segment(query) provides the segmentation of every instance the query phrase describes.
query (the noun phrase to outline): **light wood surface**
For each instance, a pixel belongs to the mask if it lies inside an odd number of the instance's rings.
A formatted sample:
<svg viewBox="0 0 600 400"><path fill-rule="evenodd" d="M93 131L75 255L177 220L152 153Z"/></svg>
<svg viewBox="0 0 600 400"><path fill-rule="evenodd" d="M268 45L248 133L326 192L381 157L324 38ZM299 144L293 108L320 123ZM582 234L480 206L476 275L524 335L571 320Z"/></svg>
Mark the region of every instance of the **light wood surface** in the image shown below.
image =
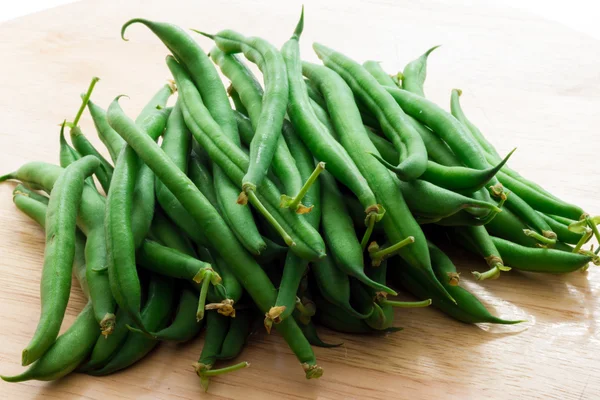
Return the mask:
<svg viewBox="0 0 600 400"><path fill-rule="evenodd" d="M500 280L475 285L468 271L484 266L458 254L456 260L463 273L463 282L503 317L525 317L530 321L521 328L487 330L454 322L434 309L403 310L397 312L397 322L405 331L385 336L365 337L319 330L324 340L346 344L336 349L314 349L325 373L320 380L306 381L297 361L278 334L256 333L241 357L252 367L212 381L208 395L203 393L191 366L200 352L202 339L180 346L165 344L127 371L103 378L74 374L56 383L31 382L10 384L0 381L0 398L113 399L281 398L374 399L484 398L505 399L600 399L600 335L598 329L600 274L593 265L588 272L559 276L505 273ZM315 61L310 45L315 39L360 60L376 59L392 73L433 45L444 44L430 58L426 91L430 98L447 107L451 88L463 88L463 106L470 117L503 153L518 147L510 165L565 199L577 203L591 213L600 213L600 175L595 160L599 148L600 104L600 43L574 31L518 11L478 1L344 1L306 1L306 28L301 42L303 58ZM300 2L273 1L121 1L109 0L78 3L36 14L0 25L0 173L5 173L32 159L58 163L58 123L75 115L80 95L93 75L101 77L93 98L104 107L117 94L127 93L132 99L120 102L132 116L169 75L163 60L168 51L147 29L134 25L128 30L129 43L119 40L120 25L133 16L165 20L211 32L230 27L248 34L265 36L279 47L289 37L298 17ZM1 311L0 374L20 373L20 353L34 332L39 312L39 283L44 239L41 230L14 208L11 199L12 183L0 184L0 307ZM63 328L68 327L84 304L81 292L74 288ZM81 123L90 138L97 141L88 114ZM198 38L207 51L211 42Z"/></svg>

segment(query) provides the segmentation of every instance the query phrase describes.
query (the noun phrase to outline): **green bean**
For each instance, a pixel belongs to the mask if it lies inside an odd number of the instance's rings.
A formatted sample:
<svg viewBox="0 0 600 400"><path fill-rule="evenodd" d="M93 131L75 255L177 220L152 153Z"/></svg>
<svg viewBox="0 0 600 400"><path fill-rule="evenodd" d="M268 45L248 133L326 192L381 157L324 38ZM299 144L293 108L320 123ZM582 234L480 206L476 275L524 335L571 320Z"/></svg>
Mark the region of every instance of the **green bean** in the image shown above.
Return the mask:
<svg viewBox="0 0 600 400"><path fill-rule="evenodd" d="M261 119L263 100L263 90L260 84L254 75L244 63L237 56L226 54L218 48L212 48L210 55L214 62L220 67L222 71L231 81L232 87L236 88L240 96L240 100L248 112L248 116L252 126L252 133L250 143L247 143L251 149L255 134L258 130ZM272 169L277 177L281 180L287 193L294 194L298 192L302 186L302 180L293 160L289 149L281 135L277 139L276 148L273 155L272 164Z"/></svg>
<svg viewBox="0 0 600 400"><path fill-rule="evenodd" d="M405 67L402 73L402 88L408 91L424 97L424 93L423 88L426 78L427 60L429 55L440 46L438 45L431 48L418 58L408 63Z"/></svg>
<svg viewBox="0 0 600 400"><path fill-rule="evenodd" d="M33 379L46 381L58 379L73 371L90 352L92 347L98 336L97 325L90 302L89 301L70 328L57 339L44 355L37 360L28 370L16 376L10 377L2 376L3 380L10 382L19 382ZM40 225L45 228L48 199L19 185L13 193L13 200L18 208ZM85 239L79 231L76 236L73 272L87 298L89 294L85 273L85 258L84 253Z"/></svg>
<svg viewBox="0 0 600 400"><path fill-rule="evenodd" d="M111 334L107 336L99 336L87 361L79 366L78 370L82 372L90 371L98 369L106 365L114 356L124 343L130 331L128 327L133 321L125 311L125 310L121 308L117 310L114 324L114 328Z"/></svg>
<svg viewBox="0 0 600 400"><path fill-rule="evenodd" d="M231 99L234 105L236 111L246 117L248 117L248 111L244 105L243 104L239 95L239 94L235 88L230 84L227 89L227 93Z"/></svg>
<svg viewBox="0 0 600 400"><path fill-rule="evenodd" d="M212 159L219 164L232 180L240 187L244 169L248 167L248 157L242 150L220 133L219 127L215 124L202 103L198 92L186 76L185 71L171 58L167 58L168 65L175 76L184 105L184 117L194 136L209 153ZM267 178L256 192L250 191L248 195L249 200L278 231L288 245L295 243L290 249L300 256L310 259L321 258L324 254L322 239L311 226L293 211L279 208L280 194L271 182ZM244 203L246 199L238 199L238 202ZM203 130L199 124L205 127Z"/></svg>
<svg viewBox="0 0 600 400"><path fill-rule="evenodd" d="M426 169L427 163L427 151L423 141L415 129L406 117L404 112L380 84L359 64L344 55L317 43L313 43L313 48L319 57L327 67L331 68L341 76L348 84L356 95L364 102L371 112L375 115L387 137L391 140L401 156L401 161L394 171L404 180L412 180L421 176Z"/></svg>
<svg viewBox="0 0 600 400"><path fill-rule="evenodd" d="M40 358L52 345L58 335L70 294L72 265L75 254L75 236L76 218L84 186L84 180L93 173L99 166L99 161L91 156L86 156L70 165L56 181L52 189L52 196L49 202L46 220L46 245L40 290L41 300L41 308L40 319L33 337L22 353L22 363L25 367Z"/></svg>
<svg viewBox="0 0 600 400"><path fill-rule="evenodd" d="M21 382L29 380L34 380L49 381L58 379L66 375L75 369L88 355L91 351L98 336L97 325L92 308L92 304L89 301L85 307L71 326L51 344L51 346L29 369L18 375L10 377L4 376L0 377L5 381L10 382Z"/></svg>
<svg viewBox="0 0 600 400"><path fill-rule="evenodd" d="M236 317L230 321L229 329L223 341L220 351L216 357L217 360L229 360L238 356L241 352L251 332L252 324L254 315L253 310L242 310L236 314Z"/></svg>
<svg viewBox="0 0 600 400"><path fill-rule="evenodd" d="M391 76L384 71L379 62L370 60L368 60L362 64L365 70L375 78L381 85L386 86L386 85L391 86L396 86Z"/></svg>
<svg viewBox="0 0 600 400"><path fill-rule="evenodd" d="M557 235L558 240L570 244L577 244L581 240L582 234L573 232L569 230L567 225L565 225L553 218L545 214L538 212L538 213L548 224L551 228Z"/></svg>
<svg viewBox="0 0 600 400"><path fill-rule="evenodd" d="M296 296L299 289L300 283L308 268L308 262L292 253L288 252L283 269L276 302L274 306L265 317L264 325L269 330L272 322L279 323L293 314L296 302ZM300 173L302 180L308 182L313 174L313 170L315 163L313 156L309 150L300 139L295 130L290 125L289 129L283 129L283 137L291 151L296 165ZM305 216L307 220L315 229L318 229L322 214L320 198L321 187L320 182L314 182L308 190L303 200L306 206L313 210Z"/></svg>
<svg viewBox="0 0 600 400"><path fill-rule="evenodd" d="M64 134L64 130L65 124L62 124L60 131L60 153L59 158L61 167L65 168L72 163L80 159L81 155L73 148L68 144L65 138ZM95 187L95 185L92 177L86 178L86 182Z"/></svg>
<svg viewBox="0 0 600 400"><path fill-rule="evenodd" d="M160 210L156 210L154 216L151 227L151 237L155 239L160 243L166 246L192 257L196 257L196 252L190 241L178 228L174 226Z"/></svg>
<svg viewBox="0 0 600 400"><path fill-rule="evenodd" d="M365 209L367 226L371 226L383 217L384 211L378 203L375 195L346 151L329 133L319 120L312 107L310 101L302 74L302 63L300 58L299 41L303 26L303 15L291 39L283 46L282 53L287 66L290 91L290 101L288 107L288 112L296 131L303 141L311 150L319 160L325 162L329 171L358 197Z"/></svg>
<svg viewBox="0 0 600 400"><path fill-rule="evenodd" d="M525 184L501 171L498 174L498 179L507 189L516 194L526 202L534 209L543 213L552 214L576 220L580 219L585 213L580 207L566 203L560 200L549 198L538 191L538 190L531 188Z"/></svg>
<svg viewBox="0 0 600 400"><path fill-rule="evenodd" d="M114 163L116 163L119 154L125 143L123 139L110 127L106 118L106 111L94 103L90 100L88 100L87 106L94 123L98 136L108 150L111 158Z"/></svg>
<svg viewBox="0 0 600 400"><path fill-rule="evenodd" d="M257 122L255 136L251 143L248 169L242 180L243 191L255 190L263 181L273 158L279 139L288 100L288 84L285 66L282 56L276 48L263 39L255 37L246 37L236 32L229 30L225 30L213 35L197 31L196 32L213 39L218 47L226 53L242 53L252 62L256 64L264 75L265 88L259 122Z"/></svg>
<svg viewBox="0 0 600 400"><path fill-rule="evenodd" d="M367 313L355 310L350 303L350 281L348 275L336 266L330 256L312 264L311 270L316 280L321 295L329 302L336 305L355 317L365 319L368 315L368 311Z"/></svg>
<svg viewBox="0 0 600 400"><path fill-rule="evenodd" d="M197 321L196 315L198 300L198 295L193 291L184 286L181 290L179 302L175 316L170 325L158 331L149 334L153 340L172 341L182 343L189 341L199 334L203 326L203 320ZM135 328L131 328L133 332L144 334L144 332Z"/></svg>
<svg viewBox="0 0 600 400"><path fill-rule="evenodd" d="M115 100L109 109L108 117L115 129L153 170L158 177L176 197L199 225L204 227L206 236L213 246L232 269L261 311L266 313L275 302L276 298L276 291L266 274L242 247L217 212L183 172L161 151L157 144L139 130L131 120L126 117ZM278 329L300 361L308 378L318 378L322 373L322 369L316 365L316 361L311 348L294 321L287 320L278 325Z"/></svg>
<svg viewBox="0 0 600 400"><path fill-rule="evenodd" d="M171 278L162 277L156 274L152 274L150 281L148 292L148 298L141 313L142 324L148 331L153 332L161 329L166 326L171 315L173 300L173 283ZM145 336L136 332L129 332L125 341L117 353L111 359L108 363L99 369L85 372L91 375L98 376L108 375L130 366L144 357L158 344L157 340ZM109 122L110 120L110 110L109 112Z"/></svg>
<svg viewBox="0 0 600 400"><path fill-rule="evenodd" d="M140 314L141 304L141 289L136 267L135 250L139 247L150 228L155 206L154 177L152 170L144 164L131 146L124 146L117 161L110 190L106 202L106 233L108 260L108 273L111 291L118 305L129 313L135 324L144 330ZM164 106L172 93L170 85L165 85L156 94L136 119L136 124L154 141L162 134L168 115L163 109L159 110L156 106Z"/></svg>
<svg viewBox="0 0 600 400"><path fill-rule="evenodd" d="M202 387L207 391L210 377L234 371L243 368L248 367L249 363L245 362L237 364L232 367L217 369L213 370L212 368L220 353L223 346L230 323L229 319L222 316L217 313L213 312L208 314L207 319L207 332L201 354L198 362L193 365L196 372L200 379Z"/></svg>
<svg viewBox="0 0 600 400"><path fill-rule="evenodd" d="M324 238L329 247L336 266L348 275L354 277L366 285L372 287L377 290L386 292L395 295L396 293L384 284L380 284L372 280L365 274L363 258L363 249L367 247L365 242L363 248L354 233L354 227L351 219L347 212L343 199L332 176L325 172L322 175L322 198L323 216L322 218Z"/></svg>
<svg viewBox="0 0 600 400"><path fill-rule="evenodd" d="M69 124L70 130L70 135L73 145L78 153L83 156L88 155L95 156L99 161L101 166L95 173L101 185L105 192L108 192L113 171L113 166L105 159L85 136L78 125L79 120L86 107L95 85L100 79L96 77L93 77L86 93L82 95L82 103L73 122Z"/></svg>
<svg viewBox="0 0 600 400"><path fill-rule="evenodd" d="M376 153L377 151L371 142L362 124L350 89L344 81L332 71L312 64L303 63L303 73L318 85L327 102L329 111L337 131L340 135L342 144L352 158L385 209L386 213L382 220L388 240L392 243L397 243L409 237L414 237L415 241L412 245L404 247L400 252L400 256L413 265L437 287L440 293L449 296L446 291L436 279L431 268L429 253L426 247L426 239L418 224L411 215L410 211L403 198L400 188L400 181L389 173L378 161L371 157L365 157L365 152Z"/></svg>
<svg viewBox="0 0 600 400"><path fill-rule="evenodd" d="M565 273L574 271L584 267L590 262L598 263L597 257L592 254L579 254L553 249L525 247L500 238L492 237L493 241L505 262L513 268L518 270L532 272L559 273Z"/></svg>
<svg viewBox="0 0 600 400"><path fill-rule="evenodd" d="M489 234L483 226L466 226L464 227L459 227L453 230L455 236L458 237L462 241L468 242L475 252L482 257L483 257L490 269L484 273L480 273L476 271L472 272L477 280L496 279L500 276L500 271L509 271L511 267L506 267L499 252Z"/></svg>
<svg viewBox="0 0 600 400"><path fill-rule="evenodd" d="M500 170L506 163L516 149L514 149L499 163L495 167L490 167L484 170L473 169L460 166L446 166L430 160L427 165L427 169L420 179L422 179L449 190L458 191L465 193L473 193L484 187ZM399 157L390 142L370 131L368 131L371 140L377 149L381 156L375 156L379 161L389 169L398 163Z"/></svg>
<svg viewBox="0 0 600 400"><path fill-rule="evenodd" d="M362 319L355 318L322 298L316 296L315 300L318 312L316 316L318 321L323 325L335 331L346 333L355 333L368 334L388 332L396 332L402 330L402 328L390 328L383 331L379 331L372 328Z"/></svg>
<svg viewBox="0 0 600 400"><path fill-rule="evenodd" d="M398 259L399 267L390 269L390 278L395 284L404 286L407 290L418 298L423 299L431 298L433 306L456 320L467 323L481 323L514 324L524 321L509 321L493 316L475 296L458 284L459 278L453 263L440 249L429 243L429 247L433 263L434 270L439 280L458 302L453 303L437 294L429 282L422 279L416 274L417 270L408 264Z"/></svg>
<svg viewBox="0 0 600 400"><path fill-rule="evenodd" d="M161 147L165 153L180 170L187 174L189 166L193 166L191 159L195 156L195 153L189 151L191 136L182 118L181 106L179 100L169 118ZM161 207L173 222L187 235L195 242L205 246L208 242L199 226L194 221L174 195L156 178L156 197ZM192 180L196 181L195 173L197 173L195 169L191 168L189 172ZM213 185L203 184L205 190L211 189ZM206 182L210 181L207 177Z"/></svg>
<svg viewBox="0 0 600 400"><path fill-rule="evenodd" d="M107 274L99 272L105 268L106 262L106 245L104 225L104 214L105 204L104 197L99 194L97 190L89 185L84 185L77 222L78 226L87 237L85 248L86 276L96 319L100 325L101 330L104 335L109 335L114 327L114 321L115 301L112 297ZM46 192L50 193L55 183L64 171L64 169L55 165L39 162L31 162L20 167L16 172L0 177L0 181L7 179L16 179L28 184L43 188Z"/></svg>
<svg viewBox="0 0 600 400"><path fill-rule="evenodd" d="M13 192L13 199L20 195L30 198L35 201L43 204L47 206L49 202L49 198L46 196L30 189L26 187L22 184L18 184L15 188ZM34 218L40 225L45 226L41 224L46 222L39 222L39 218ZM45 220L45 214L44 217Z"/></svg>

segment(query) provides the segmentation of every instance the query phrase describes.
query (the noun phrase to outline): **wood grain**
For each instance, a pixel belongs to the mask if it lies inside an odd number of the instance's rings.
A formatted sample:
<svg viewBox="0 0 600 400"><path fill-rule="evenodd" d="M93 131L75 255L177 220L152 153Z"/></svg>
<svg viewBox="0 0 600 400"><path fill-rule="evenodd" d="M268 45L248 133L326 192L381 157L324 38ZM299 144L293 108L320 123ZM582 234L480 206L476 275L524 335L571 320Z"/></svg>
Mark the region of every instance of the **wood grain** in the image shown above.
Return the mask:
<svg viewBox="0 0 600 400"><path fill-rule="evenodd" d="M600 399L600 334L598 329L600 274L593 266L588 272L559 276L507 273L499 280L475 285L467 271L484 266L459 254L455 255L466 284L504 317L527 317L526 329L483 329L458 323L432 309L402 310L396 316L404 331L392 335L363 337L320 330L325 341L345 343L341 348L315 350L326 374L319 380L306 382L295 358L278 335L255 334L241 357L253 364L247 369L213 380L208 394L203 393L191 366L201 350L202 338L186 346L164 345L129 370L102 379L76 374L54 383L32 382L17 384L0 383L0 398L173 399L220 398L269 399L376 399L389 398ZM471 118L503 153L517 146L511 165L563 198L576 203L592 213L600 213L600 177L594 162L599 145L600 107L600 43L588 37L522 12L481 1L338 0L334 1L306 1L306 29L301 42L303 58L317 61L309 46L315 39L361 60L381 60L385 68L393 72L434 44L444 44L430 58L426 94L441 105L448 105L451 87L463 88L463 106ZM167 51L148 30L134 25L128 30L129 43L119 40L119 26L131 17L147 17L213 32L230 27L248 34L265 36L279 46L289 37L299 14L300 3L269 1L104 1L81 2L0 24L0 121L0 171L7 172L32 159L58 163L58 123L75 115L80 95L93 75L102 77L93 98L104 107L116 94L127 93L132 99L121 102L127 112L134 114L169 75L163 61ZM39 228L16 210L11 201L12 184L0 184L0 302L3 316L0 349L0 374L19 373L20 353L35 330L39 309L39 281L43 255L43 236ZM82 292L74 289L63 328L68 327L83 305ZM86 115L81 126L97 144L90 118ZM209 50L211 42L199 37L199 42Z"/></svg>

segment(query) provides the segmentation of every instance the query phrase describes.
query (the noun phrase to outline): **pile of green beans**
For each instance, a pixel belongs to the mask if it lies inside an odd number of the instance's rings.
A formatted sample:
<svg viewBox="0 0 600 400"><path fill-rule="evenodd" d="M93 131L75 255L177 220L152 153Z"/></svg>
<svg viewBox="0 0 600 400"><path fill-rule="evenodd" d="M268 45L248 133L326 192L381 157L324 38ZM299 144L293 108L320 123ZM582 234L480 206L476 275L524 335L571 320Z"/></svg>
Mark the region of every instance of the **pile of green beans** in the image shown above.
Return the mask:
<svg viewBox="0 0 600 400"><path fill-rule="evenodd" d="M15 206L45 229L46 243L41 279L41 315L34 335L22 354L23 374L1 377L8 382L58 379L74 371L97 376L111 374L139 362L162 341L188 342L206 330L203 347L193 368L206 391L211 378L249 367L246 361L230 363L240 355L253 331L262 326L279 331L310 380L323 374L311 346L337 347L320 339L314 322L338 332L369 334L400 331L393 318L405 308L432 306L462 323L516 324L524 321L494 316L478 298L460 285L461 277L446 250L458 245L481 259L490 269L472 272L475 280L495 279L508 270L555 274L587 269L589 262L599 265L598 251L583 248L593 236L600 242L599 219L553 195L507 166L512 152L502 157L460 108L460 90L451 91L450 113L424 97L427 61L437 45L406 65L402 72L391 76L375 61L358 62L322 44L312 46L324 65L303 62L300 52L305 10L290 37L280 50L266 40L226 29L216 34L201 33L216 43L207 54L190 34L173 24L133 18L122 26L121 38L133 24L146 26L171 52L165 61L174 79L160 88L134 120L119 107L120 95L105 109L91 100L98 78L93 78L73 121L61 124L59 165L31 161L0 179L20 181L13 194ZM72 273L89 301L67 332L58 335L70 294ZM87 107L104 149L96 149L78 125ZM262 82L251 71L247 63L254 63L263 73ZM409 301L393 299L401 291L417 299ZM218 71L232 82L226 91ZM69 126L71 145L64 135Z"/></svg>

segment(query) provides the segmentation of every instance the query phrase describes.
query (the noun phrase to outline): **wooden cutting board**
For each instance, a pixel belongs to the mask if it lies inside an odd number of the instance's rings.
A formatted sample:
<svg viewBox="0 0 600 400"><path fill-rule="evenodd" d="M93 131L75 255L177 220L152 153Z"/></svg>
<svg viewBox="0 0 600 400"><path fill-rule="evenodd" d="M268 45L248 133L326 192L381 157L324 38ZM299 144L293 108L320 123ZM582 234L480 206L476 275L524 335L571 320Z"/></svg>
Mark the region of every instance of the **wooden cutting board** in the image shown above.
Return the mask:
<svg viewBox="0 0 600 400"><path fill-rule="evenodd" d="M455 398L600 399L600 334L598 329L600 274L593 265L588 272L558 276L505 273L500 280L475 284L468 271L483 268L483 264L458 254L456 260L462 271L463 282L501 316L526 318L530 321L518 329L484 329L455 322L434 309L398 310L397 323L405 331L384 336L358 336L319 330L324 340L345 343L336 349L314 349L325 373L320 380L306 381L296 359L278 334L255 333L240 359L250 361L250 368L213 380L208 394L203 393L191 365L199 355L202 339L183 345L164 344L129 370L102 379L75 373L56 383L33 382L10 384L0 381L0 398L172 399L223 398L264 399L268 398L403 399ZM518 146L510 165L565 199L577 203L591 213L600 213L600 176L595 157L600 146L598 131L600 124L600 43L579 33L516 10L477 1L406 1L378 0L306 1L306 29L301 41L303 58L316 61L309 44L317 40L362 61L375 58L393 73L433 45L444 44L430 57L427 96L447 108L451 88L463 88L463 106L470 117L503 154ZM58 163L58 123L73 116L92 75L102 77L92 98L105 107L118 93L131 96L120 103L132 116L169 75L163 60L168 51L147 29L135 25L128 30L129 43L119 39L119 27L132 16L165 20L211 32L230 27L248 34L264 36L280 47L291 34L300 10L300 2L262 1L83 1L0 24L0 173L5 173L32 159ZM20 353L35 330L39 311L39 283L44 239L41 230L15 209L11 201L12 183L0 184L0 292L2 339L0 343L0 374L20 373ZM63 330L69 326L85 302L80 291L74 287ZM82 121L83 130L99 146L88 114ZM212 44L207 39L197 38L207 51Z"/></svg>

